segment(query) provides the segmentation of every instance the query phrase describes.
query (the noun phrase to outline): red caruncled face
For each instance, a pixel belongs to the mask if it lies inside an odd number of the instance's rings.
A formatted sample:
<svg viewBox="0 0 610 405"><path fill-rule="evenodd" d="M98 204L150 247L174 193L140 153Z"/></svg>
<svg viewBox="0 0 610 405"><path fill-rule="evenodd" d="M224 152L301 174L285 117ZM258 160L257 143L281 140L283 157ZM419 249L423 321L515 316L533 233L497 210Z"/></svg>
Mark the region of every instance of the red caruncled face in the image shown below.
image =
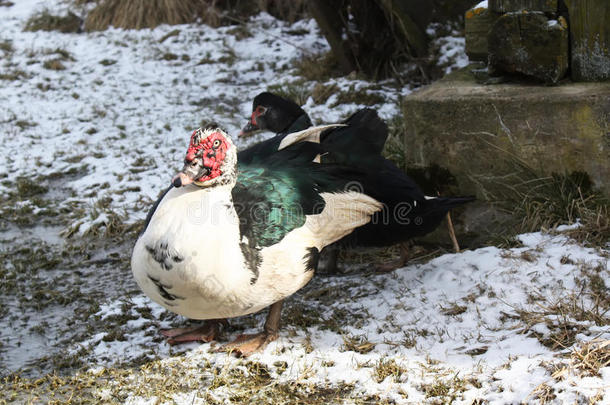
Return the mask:
<svg viewBox="0 0 610 405"><path fill-rule="evenodd" d="M196 161L208 170L207 174L195 179L196 182L204 182L220 176L222 173L221 167L223 163L230 145L225 138L220 132L216 131L201 140L200 131L194 131L191 138L185 161L186 165Z"/></svg>
<svg viewBox="0 0 610 405"><path fill-rule="evenodd" d="M250 122L254 127L258 127L259 125L257 122L257 118L265 114L266 110L266 108L262 106L257 106L255 110L252 112Z"/></svg>

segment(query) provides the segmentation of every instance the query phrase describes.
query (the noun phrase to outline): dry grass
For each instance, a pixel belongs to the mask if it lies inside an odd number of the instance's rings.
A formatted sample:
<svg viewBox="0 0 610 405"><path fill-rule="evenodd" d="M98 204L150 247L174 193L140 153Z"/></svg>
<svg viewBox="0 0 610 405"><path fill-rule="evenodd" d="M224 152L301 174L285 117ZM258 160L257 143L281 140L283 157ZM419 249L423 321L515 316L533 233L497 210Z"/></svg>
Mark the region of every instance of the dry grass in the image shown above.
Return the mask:
<svg viewBox="0 0 610 405"><path fill-rule="evenodd" d="M352 351L357 352L361 354L365 354L371 352L375 347L375 343L370 342L365 336L352 336L344 335L343 338L344 343L343 347L343 351Z"/></svg>
<svg viewBox="0 0 610 405"><path fill-rule="evenodd" d="M407 168L409 162L406 161L407 151L405 145L404 138L407 128L404 114L400 113L393 117L388 122L388 127L389 133L382 153L384 157L392 161L400 168L404 170Z"/></svg>
<svg viewBox="0 0 610 405"><path fill-rule="evenodd" d="M338 63L332 53L328 52L328 53L312 55L308 55L299 60L295 64L296 74L310 81L325 81L331 78L344 75L340 68Z"/></svg>
<svg viewBox="0 0 610 405"><path fill-rule="evenodd" d="M468 381L460 377L458 372L452 375L447 371L431 366L430 371L434 378L434 382L427 384L422 384L420 390L424 392L426 398L430 399L430 403L437 404L448 404L453 403L456 399L460 398L461 394L465 391L467 386L476 384L476 381Z"/></svg>
<svg viewBox="0 0 610 405"><path fill-rule="evenodd" d="M7 54L9 54L13 53L14 49L11 40L1 40L0 43L0 50Z"/></svg>
<svg viewBox="0 0 610 405"><path fill-rule="evenodd" d="M591 323L600 327L606 327L610 325L610 292L606 286L604 279L606 274L604 264L600 263L596 264L580 263L579 268L579 275L575 276L578 284L578 291L568 291L558 297L551 297L540 295L531 295L530 300L537 303L537 310L516 309L520 318L525 324L524 333L529 333L538 339L541 344L554 350L561 350L571 347L576 343L577 335L588 330ZM550 332L544 334L533 331L536 324L544 324Z"/></svg>
<svg viewBox="0 0 610 405"><path fill-rule="evenodd" d="M179 356L165 361L150 361L139 367L130 369L114 368L78 372L71 376L65 376L50 374L34 379L13 375L0 379L0 388L6 401L13 403L37 403L41 402L69 404L92 403L124 403L131 397L152 398L154 403L175 403L178 395L188 395L188 399L193 402L246 404L251 403L276 405L286 403L312 404L327 403L342 403L346 401L356 404L375 403L388 403L377 397L362 398L360 393L354 392L354 386L349 384L339 384L335 386L317 385L304 382L278 382L272 375L283 372L285 365L281 364L279 368L273 369L261 363L250 361L245 361L233 366L223 367L215 366L204 360L196 364L186 364Z"/></svg>
<svg viewBox="0 0 610 405"><path fill-rule="evenodd" d="M277 18L291 23L309 16L307 6L308 2L304 0L294 0L290 1L280 0L256 0L257 10L265 11Z"/></svg>
<svg viewBox="0 0 610 405"><path fill-rule="evenodd" d="M397 364L395 360L391 359L387 360L380 359L375 365L373 370L373 374L377 383L381 383L388 377L392 377L395 382L399 383L403 379L403 375L409 371L407 369Z"/></svg>
<svg viewBox="0 0 610 405"><path fill-rule="evenodd" d="M62 63L60 59L51 59L53 60L45 61L42 66L46 69L51 70L65 70L66 68L64 64Z"/></svg>
<svg viewBox="0 0 610 405"><path fill-rule="evenodd" d="M132 0L128 1L116 0L103 0L88 15L85 22L86 31L103 30L111 26L129 29L153 28L161 24L183 24L193 22L207 14L209 2L202 0Z"/></svg>
<svg viewBox="0 0 610 405"><path fill-rule="evenodd" d="M610 366L610 340L601 340L597 339L582 344L579 349L575 349L571 354L571 359L570 359L572 367L577 370L582 374L589 376L600 377L600 369Z"/></svg>
<svg viewBox="0 0 610 405"><path fill-rule="evenodd" d="M501 226L505 233L508 229L514 234L544 230L552 230L560 225L580 222L581 228L566 233L582 243L590 245L605 247L610 240L610 221L609 210L610 200L600 191L595 188L587 173L579 171L560 173L547 173L543 167L535 167L520 157L519 146L515 145L515 152L498 148L501 155L493 154L498 164L505 168L503 176L490 176L486 175L472 176L472 180L478 184L480 193L489 201L502 211L512 215L512 221Z"/></svg>
<svg viewBox="0 0 610 405"><path fill-rule="evenodd" d="M313 94L309 89L310 88L305 82L301 81L296 81L291 83L285 84L275 84L267 87L267 91L271 92L285 98L292 100L298 104L298 105L302 105L306 103L308 98Z"/></svg>
<svg viewBox="0 0 610 405"><path fill-rule="evenodd" d="M568 378L601 377L600 370L606 367L610 367L610 340L596 339L586 342L582 342L578 346L573 348L570 353L566 354L568 361L552 362L545 365L551 375L552 379L537 386L530 394L528 398L536 399L540 404L555 403L556 397L552 382L558 382L566 380ZM596 404L605 396L603 387L591 396L587 397L581 397L578 402L583 403Z"/></svg>
<svg viewBox="0 0 610 405"><path fill-rule="evenodd" d="M599 205L589 197L589 201L581 200L578 207L579 215L579 221L583 226L564 232L569 236L577 240L597 246L603 246L610 242L610 210L607 204Z"/></svg>
<svg viewBox="0 0 610 405"><path fill-rule="evenodd" d="M85 26L87 31L103 30L111 26L129 29L153 28L162 24L182 24L200 21L213 27L242 23L251 16L261 11L266 11L278 18L290 21L295 21L306 15L306 2L302 0L294 2L285 2L278 0L259 0L255 2L251 2L236 0L132 0L128 1L118 0L102 0L89 14L86 19Z"/></svg>
<svg viewBox="0 0 610 405"><path fill-rule="evenodd" d="M530 395L531 398L535 399L542 405L550 403L553 403L556 398L556 396L554 388L545 383L543 383L536 387Z"/></svg>
<svg viewBox="0 0 610 405"><path fill-rule="evenodd" d="M339 88L335 83L331 84L317 83L314 87L311 95L313 100L316 104L325 104L329 97L339 92Z"/></svg>
<svg viewBox="0 0 610 405"><path fill-rule="evenodd" d="M33 16L28 20L24 29L26 31L59 31L63 33L76 33L81 31L82 19L69 11L65 16L58 16L50 14L49 10L45 10Z"/></svg>
<svg viewBox="0 0 610 405"><path fill-rule="evenodd" d="M562 224L572 224L579 221L582 227L566 233L582 243L600 246L605 246L610 240L610 219L608 215L608 200L600 193L593 189L587 174L580 172L573 172L568 174L553 174L548 177L539 177L531 183L531 187L526 191L518 193L516 197L521 197L521 204L515 206L514 216L521 218L518 231L523 232L536 231L542 229L553 229Z"/></svg>

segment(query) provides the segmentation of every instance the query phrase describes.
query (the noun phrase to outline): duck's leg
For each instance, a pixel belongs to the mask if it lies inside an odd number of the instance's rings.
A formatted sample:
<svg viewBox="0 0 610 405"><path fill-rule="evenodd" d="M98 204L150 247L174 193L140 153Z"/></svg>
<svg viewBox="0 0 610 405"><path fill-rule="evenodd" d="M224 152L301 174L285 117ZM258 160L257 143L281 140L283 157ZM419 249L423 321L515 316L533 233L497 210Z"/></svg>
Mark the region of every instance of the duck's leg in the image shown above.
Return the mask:
<svg viewBox="0 0 610 405"><path fill-rule="evenodd" d="M215 340L218 336L223 326L227 326L228 322L224 319L216 319L212 320L205 320L202 326L186 328L179 328L167 330L162 330L161 334L168 338L167 343L171 345L196 341L209 342Z"/></svg>
<svg viewBox="0 0 610 405"><path fill-rule="evenodd" d="M400 259L386 264L377 265L376 272L383 273L390 272L405 266L408 261L410 257L410 253L411 241L400 242Z"/></svg>
<svg viewBox="0 0 610 405"><path fill-rule="evenodd" d="M262 351L267 345L269 343L277 339L279 330L282 305L283 305L283 299L271 305L270 310L268 315L262 332L255 334L244 334L240 335L233 341L221 347L219 351L229 352L241 357L247 357L255 352Z"/></svg>
<svg viewBox="0 0 610 405"><path fill-rule="evenodd" d="M318 263L317 272L332 275L338 274L338 265L337 267L339 252L339 246L336 244L331 244L323 249L320 253L320 258Z"/></svg>
<svg viewBox="0 0 610 405"><path fill-rule="evenodd" d="M451 217L450 212L447 212L446 219L447 217L447 223L450 237L452 241L455 253L459 253L460 251L460 247L457 240Z"/></svg>

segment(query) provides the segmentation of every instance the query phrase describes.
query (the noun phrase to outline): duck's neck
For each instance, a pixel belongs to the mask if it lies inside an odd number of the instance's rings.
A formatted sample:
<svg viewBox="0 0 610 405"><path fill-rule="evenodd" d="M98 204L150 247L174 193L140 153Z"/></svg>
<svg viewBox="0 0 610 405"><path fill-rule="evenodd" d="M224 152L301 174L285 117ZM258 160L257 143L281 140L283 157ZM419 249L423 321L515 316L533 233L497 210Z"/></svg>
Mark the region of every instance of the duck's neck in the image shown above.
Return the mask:
<svg viewBox="0 0 610 405"><path fill-rule="evenodd" d="M312 126L312 123L309 117L305 112L303 114L296 118L285 130L280 132L287 134L300 131L308 128Z"/></svg>

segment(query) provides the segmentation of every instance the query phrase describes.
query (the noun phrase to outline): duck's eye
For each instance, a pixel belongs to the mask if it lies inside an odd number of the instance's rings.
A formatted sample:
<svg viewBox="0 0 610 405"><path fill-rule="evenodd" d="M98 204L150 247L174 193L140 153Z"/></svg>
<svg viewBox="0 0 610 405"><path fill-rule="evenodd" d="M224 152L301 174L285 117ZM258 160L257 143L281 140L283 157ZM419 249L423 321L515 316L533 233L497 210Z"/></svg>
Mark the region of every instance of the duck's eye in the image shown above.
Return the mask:
<svg viewBox="0 0 610 405"><path fill-rule="evenodd" d="M217 140L214 141L212 146L215 150L217 148L221 145L221 141L217 139Z"/></svg>
<svg viewBox="0 0 610 405"><path fill-rule="evenodd" d="M197 164L197 160L192 160L194 161L189 162L189 164L191 167L195 167Z"/></svg>
<svg viewBox="0 0 610 405"><path fill-rule="evenodd" d="M258 106L256 109L257 115L261 115L265 113L266 112L266 108L262 106Z"/></svg>

